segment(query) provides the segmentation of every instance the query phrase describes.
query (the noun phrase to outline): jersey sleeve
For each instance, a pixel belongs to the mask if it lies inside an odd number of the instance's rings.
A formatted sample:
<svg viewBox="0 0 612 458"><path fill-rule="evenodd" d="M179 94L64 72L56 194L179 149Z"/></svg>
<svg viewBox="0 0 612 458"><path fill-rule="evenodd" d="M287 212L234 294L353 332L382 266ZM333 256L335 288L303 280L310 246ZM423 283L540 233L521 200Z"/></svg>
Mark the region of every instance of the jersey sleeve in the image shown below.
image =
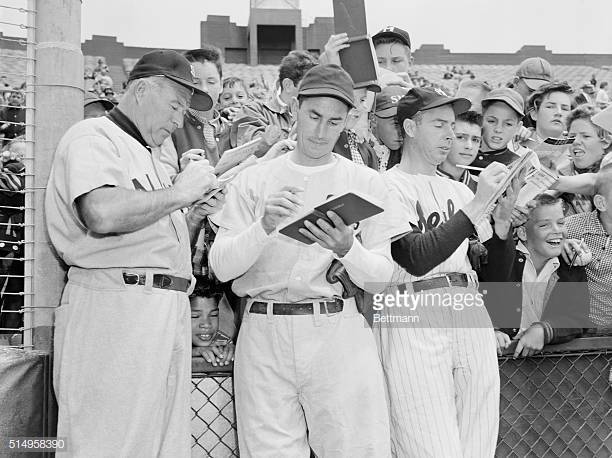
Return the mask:
<svg viewBox="0 0 612 458"><path fill-rule="evenodd" d="M74 140L66 147L64 161L64 175L68 198L73 207L77 198L95 189L106 186L126 186L126 174L119 154L115 146L106 138L92 135L78 138Z"/></svg>

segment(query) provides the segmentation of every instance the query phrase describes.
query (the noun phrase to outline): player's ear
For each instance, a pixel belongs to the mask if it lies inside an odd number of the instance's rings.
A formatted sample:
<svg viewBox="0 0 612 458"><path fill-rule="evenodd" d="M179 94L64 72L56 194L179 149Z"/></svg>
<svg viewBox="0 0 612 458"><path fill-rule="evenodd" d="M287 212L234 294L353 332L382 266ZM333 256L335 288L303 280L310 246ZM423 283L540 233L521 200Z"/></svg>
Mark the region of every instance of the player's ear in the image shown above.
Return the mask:
<svg viewBox="0 0 612 458"><path fill-rule="evenodd" d="M593 203L597 210L601 211L599 212L604 212L610 207L610 203L608 203L605 197L599 194L596 194L593 198Z"/></svg>
<svg viewBox="0 0 612 458"><path fill-rule="evenodd" d="M406 118L402 124L402 128L405 132L407 137L414 138L415 134L416 124L414 120L407 118Z"/></svg>
<svg viewBox="0 0 612 458"><path fill-rule="evenodd" d="M299 107L299 103L297 97L292 97L289 104L290 113L294 114L295 115L298 111Z"/></svg>

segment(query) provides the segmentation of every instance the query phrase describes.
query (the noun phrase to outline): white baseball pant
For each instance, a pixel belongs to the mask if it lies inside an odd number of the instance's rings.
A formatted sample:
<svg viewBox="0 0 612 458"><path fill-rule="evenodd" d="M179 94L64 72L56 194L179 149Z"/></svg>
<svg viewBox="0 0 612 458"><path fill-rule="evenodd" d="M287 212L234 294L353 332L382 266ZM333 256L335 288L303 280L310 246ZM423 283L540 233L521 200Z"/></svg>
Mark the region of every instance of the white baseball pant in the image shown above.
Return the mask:
<svg viewBox="0 0 612 458"><path fill-rule="evenodd" d="M392 454L397 457L423 457L476 458L493 457L497 440L499 416L499 374L494 333L486 308L482 307L454 311L452 307L420 307L413 311L395 308L380 311L385 314L419 316L419 323L375 324L375 330L387 386L390 407ZM475 289L453 287L430 290L422 293L458 295L476 293Z"/></svg>
<svg viewBox="0 0 612 458"><path fill-rule="evenodd" d="M329 315L321 314L316 306L314 315L272 315L272 304L268 304L268 315L249 313L250 300L246 308L238 339L234 370L235 395L240 457L279 457L306 458L310 457L309 444L318 457L331 458L380 458L390 456L388 412L382 372L371 330L362 315L358 313L353 299L348 299L341 313Z"/></svg>
<svg viewBox="0 0 612 458"><path fill-rule="evenodd" d="M67 438L68 457L190 457L190 387L191 365L190 310L187 293L151 288L152 272L147 272L146 286L124 285L121 269L83 269L71 268L60 306L55 315L54 362L54 385L59 407L57 436Z"/></svg>

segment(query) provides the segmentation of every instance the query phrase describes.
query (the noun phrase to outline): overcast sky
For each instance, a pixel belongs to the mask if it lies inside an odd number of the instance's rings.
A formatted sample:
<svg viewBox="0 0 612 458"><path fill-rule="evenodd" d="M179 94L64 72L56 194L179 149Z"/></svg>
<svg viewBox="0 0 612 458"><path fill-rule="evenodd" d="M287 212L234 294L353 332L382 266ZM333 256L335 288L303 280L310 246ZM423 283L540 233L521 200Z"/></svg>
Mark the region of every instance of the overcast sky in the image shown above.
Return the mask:
<svg viewBox="0 0 612 458"><path fill-rule="evenodd" d="M612 53L612 0L365 0L370 35L386 25L396 25L409 31L415 49L424 43L441 43L454 52L514 52L524 44L544 45L549 49L559 53ZM82 0L82 40L89 38L94 34L115 36L127 45L152 47L193 48L200 44L200 23L208 14L227 15L239 25L247 25L250 0ZM303 24L311 23L315 16L332 16L332 0L302 0ZM2 0L3 4L26 4L26 0ZM17 30L0 26L4 34L15 35ZM0 22L4 13L0 9Z"/></svg>

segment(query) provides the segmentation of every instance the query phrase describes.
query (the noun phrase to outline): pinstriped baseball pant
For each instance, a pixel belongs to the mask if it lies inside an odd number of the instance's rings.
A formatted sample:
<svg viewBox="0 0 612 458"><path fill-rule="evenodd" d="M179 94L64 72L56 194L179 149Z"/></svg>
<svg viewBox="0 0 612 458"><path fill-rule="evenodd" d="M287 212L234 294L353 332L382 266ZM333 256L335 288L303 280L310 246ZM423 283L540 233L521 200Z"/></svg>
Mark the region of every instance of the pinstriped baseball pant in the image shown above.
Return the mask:
<svg viewBox="0 0 612 458"><path fill-rule="evenodd" d="M394 308L381 311L387 315L410 315L419 317L419 323L378 323L374 329L385 376L390 407L392 454L398 457L449 457L476 458L493 457L497 440L499 416L499 374L494 333L485 306L455 310L451 307L422 307L413 311ZM455 287L426 291L432 293L460 295L473 290Z"/></svg>

